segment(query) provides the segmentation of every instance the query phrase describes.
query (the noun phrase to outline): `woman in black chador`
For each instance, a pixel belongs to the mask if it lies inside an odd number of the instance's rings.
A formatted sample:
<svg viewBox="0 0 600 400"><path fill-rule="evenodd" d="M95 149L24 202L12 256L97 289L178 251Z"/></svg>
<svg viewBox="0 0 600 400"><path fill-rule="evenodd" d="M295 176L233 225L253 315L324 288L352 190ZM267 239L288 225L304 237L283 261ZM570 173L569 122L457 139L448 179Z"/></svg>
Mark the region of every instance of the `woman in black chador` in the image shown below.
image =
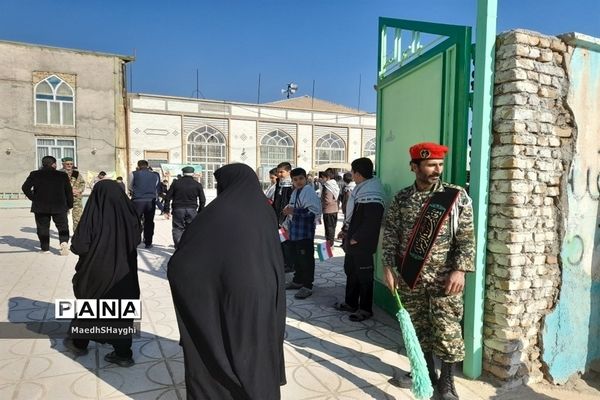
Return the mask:
<svg viewBox="0 0 600 400"><path fill-rule="evenodd" d="M71 250L80 257L75 268L76 272L72 280L75 297L79 299L140 299L140 292L137 271L137 247L140 242L140 224L135 208L116 181L102 180L95 185L83 212L81 219L72 239ZM115 351L106 355L105 360L124 367L133 365L131 346L133 338L129 337L117 339L92 339L99 342L106 342L112 344ZM65 346L78 355L87 353L88 339L76 338L69 338L64 341ZM73 320L72 325L87 326L91 323L100 325L104 321L88 320ZM129 320L118 326L131 326L133 322ZM105 320L106 323L114 324L114 321Z"/></svg>
<svg viewBox="0 0 600 400"><path fill-rule="evenodd" d="M195 219L184 233L177 250L169 262L168 275L176 310L185 360L185 374L188 399L243 399L268 400L280 398L280 385L285 384L283 349L286 306L284 288L284 266L274 213L266 200L254 171L244 164L231 164L218 169L214 174L217 181L217 197Z"/></svg>

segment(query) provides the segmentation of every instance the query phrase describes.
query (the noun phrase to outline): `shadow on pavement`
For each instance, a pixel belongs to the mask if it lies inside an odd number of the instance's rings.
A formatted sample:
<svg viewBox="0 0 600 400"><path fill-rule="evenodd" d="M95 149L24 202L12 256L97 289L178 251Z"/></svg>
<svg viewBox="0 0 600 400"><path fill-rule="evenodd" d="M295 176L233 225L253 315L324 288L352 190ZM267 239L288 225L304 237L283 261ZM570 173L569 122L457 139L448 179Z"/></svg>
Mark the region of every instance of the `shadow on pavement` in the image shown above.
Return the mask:
<svg viewBox="0 0 600 400"><path fill-rule="evenodd" d="M497 394L491 397L490 396L490 400L555 400L558 398L547 396L547 395L535 392L533 389L527 386L521 386L521 387L510 390L506 392Z"/></svg>
<svg viewBox="0 0 600 400"><path fill-rule="evenodd" d="M12 325L18 325L24 336L12 338L48 339L53 350L78 363L94 376L103 381L93 391L95 398L124 395L134 398L169 398L180 399L185 398L185 384L183 362L183 353L177 341L142 331L139 337L134 337L132 349L135 365L125 369L105 361L104 356L113 350L111 345L90 341L87 355L76 356L63 346L62 339L67 336L56 331L64 331L64 324L57 330L57 322L54 318L54 304L22 297L11 297L8 303L8 319ZM46 359L50 356L45 353L37 354L33 351L29 356L30 364L34 365L35 358ZM52 365L51 360L46 371L61 367ZM56 377L67 372L55 370ZM52 379L52 376L42 376L38 379ZM38 374L28 379L37 379L40 371L35 370ZM158 370L163 371L161 375L155 376ZM61 389L72 391L73 387ZM13 334L17 329L10 329ZM65 320L67 325L70 320ZM50 396L46 392L44 396Z"/></svg>
<svg viewBox="0 0 600 400"><path fill-rule="evenodd" d="M58 235L56 231L54 230L56 229L52 221L50 224L50 238L58 240ZM22 227L20 230L25 233L31 233L37 236L37 232L36 228L32 227ZM70 232L69 232L72 237L73 233L71 230L71 225L69 228Z"/></svg>
<svg viewBox="0 0 600 400"><path fill-rule="evenodd" d="M600 391L600 372L590 371L584 374L581 378L586 384L595 389L599 391Z"/></svg>
<svg viewBox="0 0 600 400"><path fill-rule="evenodd" d="M0 244L5 244L11 247L19 248L24 249L28 251L39 251L40 247L40 244L38 240L36 240L25 238L19 238L8 235L0 236ZM8 251L4 251L1 253L13 253Z"/></svg>
<svg viewBox="0 0 600 400"><path fill-rule="evenodd" d="M383 399L388 397L386 393L369 382L341 366L333 362L334 360L340 363L347 364L355 368L366 370L386 375L394 367L381 361L378 357L368 354L371 361L369 365L361 361L359 357L367 355L325 339L310 336L308 341L305 337L298 345L292 340L288 340L288 343L293 349L307 358L314 360L337 375L347 380L364 391L366 395L373 396L378 399ZM298 328L287 325L286 332L288 336L296 337L306 333ZM327 360L320 357L310 350L324 351L334 359ZM339 353L348 353L353 356L338 358Z"/></svg>
<svg viewBox="0 0 600 400"><path fill-rule="evenodd" d="M163 279L167 279L167 266L170 259L174 252L175 249L167 246L155 245L150 249L145 249L143 244L137 248L138 258L143 262L138 262L138 273L144 273ZM162 256L163 260L160 264L153 262L152 258L157 258Z"/></svg>

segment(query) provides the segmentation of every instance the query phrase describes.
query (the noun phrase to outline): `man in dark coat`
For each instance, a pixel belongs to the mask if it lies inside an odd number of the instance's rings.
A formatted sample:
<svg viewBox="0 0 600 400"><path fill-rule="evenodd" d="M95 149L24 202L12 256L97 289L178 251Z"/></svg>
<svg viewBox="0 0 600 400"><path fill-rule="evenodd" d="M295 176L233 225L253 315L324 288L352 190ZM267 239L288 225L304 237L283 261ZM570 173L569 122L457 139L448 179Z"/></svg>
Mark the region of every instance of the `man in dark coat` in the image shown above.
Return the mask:
<svg viewBox="0 0 600 400"><path fill-rule="evenodd" d="M273 197L272 208L273 206L279 227L283 223L287 216L283 214L283 210L289 203L292 193L294 189L290 175L291 169L291 164L288 162L282 162L277 167L277 174L278 178ZM281 243L285 264L285 272L294 272L294 261L293 248L289 240Z"/></svg>
<svg viewBox="0 0 600 400"><path fill-rule="evenodd" d="M43 252L49 252L50 228L50 219L52 219L58 231L61 255L69 255L68 243L70 236L67 215L69 209L73 208L73 192L67 173L56 170L56 159L51 156L44 156L42 160L42 167L38 170L32 171L22 186L22 191L32 202L31 211L35 216L38 237L40 241L40 247Z"/></svg>
<svg viewBox="0 0 600 400"><path fill-rule="evenodd" d="M168 277L175 306L184 354L187 399L275 400L280 398L280 385L285 383L283 344L285 330L286 298L284 291L285 280L282 256L275 224L275 215L267 203L255 172L245 164L231 164L218 169L214 174L217 181L217 197L194 220L185 232L168 266Z"/></svg>
<svg viewBox="0 0 600 400"><path fill-rule="evenodd" d="M150 249L152 245L154 230L154 219L157 199L160 188L160 176L149 169L149 163L145 160L138 160L138 170L133 172L129 180L130 190L132 196L131 198L140 218L143 218L143 232L145 248Z"/></svg>
<svg viewBox="0 0 600 400"><path fill-rule="evenodd" d="M373 315L372 309L374 269L374 254L377 247L381 223L384 211L384 192L380 180L373 176L373 162L368 158L360 158L352 161L352 172L356 187L351 193L346 208L344 227L339 236L343 239L343 245L345 253L344 270L347 276L345 302L334 305L338 310L353 312L348 319L359 322L369 318Z"/></svg>
<svg viewBox="0 0 600 400"><path fill-rule="evenodd" d="M183 177L172 184L166 195L164 205L164 213L168 219L171 215L170 211L172 202L172 233L175 249L177 247L183 233L186 228L203 208L206 202L206 200L202 185L193 178L194 171L193 167L187 166L182 169Z"/></svg>

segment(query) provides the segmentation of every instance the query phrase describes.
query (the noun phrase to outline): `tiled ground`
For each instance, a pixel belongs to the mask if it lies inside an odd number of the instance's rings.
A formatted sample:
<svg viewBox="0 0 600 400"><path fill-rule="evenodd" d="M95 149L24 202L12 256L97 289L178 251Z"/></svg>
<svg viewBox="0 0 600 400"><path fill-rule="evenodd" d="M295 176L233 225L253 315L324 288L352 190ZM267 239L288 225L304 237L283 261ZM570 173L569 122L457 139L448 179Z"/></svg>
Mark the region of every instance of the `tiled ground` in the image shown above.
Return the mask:
<svg viewBox="0 0 600 400"><path fill-rule="evenodd" d="M166 275L166 265L171 254L170 223L157 215L155 247L151 250L139 249L139 263L143 310L142 337L134 341L134 357L137 364L129 369L106 364L102 357L112 350L109 346L91 344L89 355L75 358L63 348L59 339L0 339L0 399L185 399L183 355L177 343L178 334L175 316ZM317 265L314 295L306 300L296 300L289 292L285 352L288 384L282 387L282 399L411 399L410 391L390 386L387 379L408 369L408 360L402 353L401 338L396 321L378 310L374 318L360 323L350 322L346 313L340 313L332 308L334 302L343 298L344 275L342 267L343 253L336 247L334 258ZM48 320L53 316L54 298L72 298L71 279L77 256L58 256L56 232L51 245L55 247L51 254L36 253L37 242L32 215L25 209L0 210L0 300L5 306L0 308L0 321L27 322ZM561 391L545 386L500 394L489 384L458 378L458 389L462 399L582 399L600 396L599 392L587 386L568 391Z"/></svg>

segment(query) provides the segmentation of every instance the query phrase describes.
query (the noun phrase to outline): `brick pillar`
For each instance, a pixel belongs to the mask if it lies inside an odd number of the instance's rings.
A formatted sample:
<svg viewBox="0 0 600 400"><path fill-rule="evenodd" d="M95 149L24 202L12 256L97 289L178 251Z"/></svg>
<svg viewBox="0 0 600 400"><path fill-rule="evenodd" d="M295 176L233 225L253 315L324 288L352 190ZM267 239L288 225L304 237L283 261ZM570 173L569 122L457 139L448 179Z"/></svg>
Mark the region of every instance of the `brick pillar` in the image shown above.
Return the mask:
<svg viewBox="0 0 600 400"><path fill-rule="evenodd" d="M539 336L544 316L554 306L560 282L560 271L558 258L562 225L559 205L560 185L567 163L563 159L561 138L570 137L572 130L572 118L565 106L568 84L563 63L567 48L560 39L518 29L502 34L497 38L489 217L488 230L486 292L484 336L484 370L508 386L540 381L543 377L540 355Z"/></svg>

